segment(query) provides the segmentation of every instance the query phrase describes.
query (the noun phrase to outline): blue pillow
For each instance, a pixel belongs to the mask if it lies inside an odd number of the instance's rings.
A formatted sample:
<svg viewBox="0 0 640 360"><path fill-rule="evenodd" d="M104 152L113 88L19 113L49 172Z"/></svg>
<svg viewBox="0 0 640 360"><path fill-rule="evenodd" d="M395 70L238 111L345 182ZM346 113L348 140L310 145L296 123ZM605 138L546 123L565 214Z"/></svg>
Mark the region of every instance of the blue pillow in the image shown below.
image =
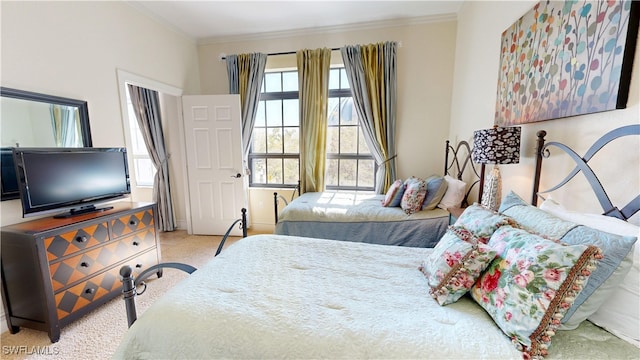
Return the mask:
<svg viewBox="0 0 640 360"><path fill-rule="evenodd" d="M603 256L575 301L562 320L563 329L569 330L576 328L579 324L596 311L624 278L632 266L632 260L629 256L637 237L621 236L612 234L560 219L555 216L527 203L515 193L511 192L503 200L500 208L500 212L514 219L522 228L562 242L571 245L583 244L599 246Z"/></svg>
<svg viewBox="0 0 640 360"><path fill-rule="evenodd" d="M424 201L422 206L422 210L431 210L435 208L440 202L442 198L446 192L448 185L443 176L432 175L426 179L427 187L427 193Z"/></svg>

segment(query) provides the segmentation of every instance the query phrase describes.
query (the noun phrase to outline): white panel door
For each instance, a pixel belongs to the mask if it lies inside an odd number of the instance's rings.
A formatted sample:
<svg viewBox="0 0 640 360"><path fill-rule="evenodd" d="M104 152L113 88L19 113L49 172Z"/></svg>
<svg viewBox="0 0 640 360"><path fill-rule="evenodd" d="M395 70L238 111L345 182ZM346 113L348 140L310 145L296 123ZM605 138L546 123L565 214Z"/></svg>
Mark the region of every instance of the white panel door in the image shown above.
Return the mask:
<svg viewBox="0 0 640 360"><path fill-rule="evenodd" d="M240 101L239 95L196 95L182 97L189 193L191 229L193 234L208 235L223 235L231 224L240 217L241 209L246 206L246 194L243 183ZM241 236L241 230L236 225L231 234Z"/></svg>

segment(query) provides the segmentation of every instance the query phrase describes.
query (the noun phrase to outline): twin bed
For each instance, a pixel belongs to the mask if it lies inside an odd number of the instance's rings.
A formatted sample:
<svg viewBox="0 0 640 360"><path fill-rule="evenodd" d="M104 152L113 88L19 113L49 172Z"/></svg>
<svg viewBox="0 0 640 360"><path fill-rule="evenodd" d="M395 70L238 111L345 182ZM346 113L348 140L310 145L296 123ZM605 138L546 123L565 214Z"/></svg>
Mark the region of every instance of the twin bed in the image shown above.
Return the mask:
<svg viewBox="0 0 640 360"><path fill-rule="evenodd" d="M415 247L433 247L444 234L449 223L449 212L445 209L437 207L408 214L399 206L381 206L385 196L364 192L327 191L305 193L287 203L283 209L278 202L284 199L274 192L275 226L274 234L362 242L385 245L395 245ZM469 195L474 191L479 179L478 173L471 160L471 151L467 141L462 141L454 147L447 140L445 151L445 167L443 176L448 176L452 181L461 182L465 179L469 183L458 197L455 208L467 203Z"/></svg>
<svg viewBox="0 0 640 360"><path fill-rule="evenodd" d="M640 355L637 335L628 333L638 329L638 318L631 308L637 307L640 250L635 238L598 233L598 249L582 244L558 245L560 250L579 249L581 261L574 260L559 272L545 273L544 292L537 293L531 289L543 288L538 278L514 277L516 282L497 277L506 262L493 259L470 292L450 292L447 296L460 293L460 297L444 306L440 305L442 290L434 291L432 261L446 260L443 265L464 265L475 256L463 258L465 263L436 255L447 249L394 246L283 235L256 235L238 241L169 291L138 318L125 335L114 357L132 359L187 358L381 358L485 359L550 358L558 359L613 358L637 359ZM596 231L574 222L567 222L526 203L514 194L509 194L501 206L503 213L486 213L476 205L470 206L443 237L442 243L456 238L455 234L467 231L468 236L489 239L489 244L508 249L505 237L487 234L489 228L496 234L512 231L542 244L535 251L556 243L537 237L536 233L570 242L590 241L584 231ZM530 286L515 289L521 293L526 290L537 303L545 303L548 309L540 318L517 298L503 298L504 302L483 300L490 283L498 286L497 294L508 295L506 285L520 284L521 279L535 279ZM597 314L602 311L615 311L616 304L607 304L607 298L625 297L626 308L618 306L618 316L631 324L618 324L615 316ZM609 220L620 221L615 225L638 235L637 228L621 220L597 215L612 230ZM531 315L521 316L501 313L503 306L513 302L512 311L526 310ZM635 201L624 207L627 218L638 210ZM640 135L640 125L626 128L623 135ZM532 266L532 258L517 259L514 264ZM521 256L521 251L504 252L505 259ZM464 281L448 282L447 289L459 287ZM585 310L593 306L601 308L587 316ZM539 319L536 325L514 321ZM463 274L458 272L449 280L461 280ZM546 148L542 139L538 151L541 155ZM476 242L471 248L476 251L483 246ZM617 294L630 286L629 294ZM577 327L568 331L574 318ZM523 234L529 226L532 233ZM580 321L581 315L591 321ZM577 164L584 171L586 165ZM549 228L536 226L550 224Z"/></svg>

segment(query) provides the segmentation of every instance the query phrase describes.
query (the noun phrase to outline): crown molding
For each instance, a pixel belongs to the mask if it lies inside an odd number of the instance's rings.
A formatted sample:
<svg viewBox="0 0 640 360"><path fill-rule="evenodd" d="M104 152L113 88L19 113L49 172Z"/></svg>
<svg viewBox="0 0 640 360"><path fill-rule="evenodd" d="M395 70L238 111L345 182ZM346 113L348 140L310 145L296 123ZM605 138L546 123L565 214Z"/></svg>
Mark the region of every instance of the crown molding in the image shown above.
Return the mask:
<svg viewBox="0 0 640 360"><path fill-rule="evenodd" d="M391 27L414 25L451 21L457 20L457 15L454 13L450 14L432 15L427 16L379 21L366 22L343 25L320 27L282 31L238 35L201 38L197 40L197 45L205 45L249 41L286 38L296 36L314 35L350 31L367 30Z"/></svg>

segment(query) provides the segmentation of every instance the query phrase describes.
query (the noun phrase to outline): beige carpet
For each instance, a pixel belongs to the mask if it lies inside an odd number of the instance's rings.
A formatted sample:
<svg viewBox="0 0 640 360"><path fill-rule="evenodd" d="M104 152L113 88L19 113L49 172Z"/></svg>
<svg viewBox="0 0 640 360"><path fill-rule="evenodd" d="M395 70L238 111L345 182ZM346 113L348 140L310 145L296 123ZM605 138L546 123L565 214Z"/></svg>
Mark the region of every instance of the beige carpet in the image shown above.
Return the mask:
<svg viewBox="0 0 640 360"><path fill-rule="evenodd" d="M119 296L75 322L63 328L59 342L52 344L46 332L22 328L17 334L3 333L0 338L2 351L0 355L1 359L67 359L71 360L86 359L109 359L117 347L121 338L127 329L127 322L124 301ZM189 263L197 268L203 265L213 257L221 238L217 236L189 236L184 230L166 233L160 233L161 253L163 262L171 261ZM188 275L180 270L167 269L161 279L151 278L148 288L143 295L136 297L136 304L139 315L168 289ZM240 238L229 238L225 244L225 248L231 244Z"/></svg>

